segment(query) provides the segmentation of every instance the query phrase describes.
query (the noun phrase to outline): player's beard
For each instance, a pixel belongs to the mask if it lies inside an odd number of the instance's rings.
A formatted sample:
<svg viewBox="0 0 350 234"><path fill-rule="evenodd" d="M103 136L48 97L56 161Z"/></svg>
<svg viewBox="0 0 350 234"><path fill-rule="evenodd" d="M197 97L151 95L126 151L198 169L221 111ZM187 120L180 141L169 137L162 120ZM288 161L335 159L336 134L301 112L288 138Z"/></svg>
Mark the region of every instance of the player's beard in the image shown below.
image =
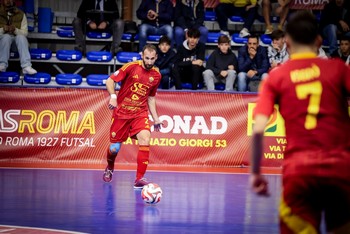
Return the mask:
<svg viewBox="0 0 350 234"><path fill-rule="evenodd" d="M146 64L144 61L143 64L146 70L150 70L153 66L153 64Z"/></svg>

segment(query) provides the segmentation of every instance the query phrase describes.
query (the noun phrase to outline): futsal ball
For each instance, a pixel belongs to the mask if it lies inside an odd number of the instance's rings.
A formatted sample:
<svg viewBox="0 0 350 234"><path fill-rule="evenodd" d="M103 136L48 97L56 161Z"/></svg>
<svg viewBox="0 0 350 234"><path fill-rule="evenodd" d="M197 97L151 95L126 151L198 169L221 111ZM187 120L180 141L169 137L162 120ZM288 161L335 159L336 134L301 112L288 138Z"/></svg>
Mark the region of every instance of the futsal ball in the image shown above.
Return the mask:
<svg viewBox="0 0 350 234"><path fill-rule="evenodd" d="M159 202L162 196L162 191L161 187L157 184L153 183L148 183L150 184L144 185L142 190L141 192L141 196L144 202L150 204L155 204Z"/></svg>

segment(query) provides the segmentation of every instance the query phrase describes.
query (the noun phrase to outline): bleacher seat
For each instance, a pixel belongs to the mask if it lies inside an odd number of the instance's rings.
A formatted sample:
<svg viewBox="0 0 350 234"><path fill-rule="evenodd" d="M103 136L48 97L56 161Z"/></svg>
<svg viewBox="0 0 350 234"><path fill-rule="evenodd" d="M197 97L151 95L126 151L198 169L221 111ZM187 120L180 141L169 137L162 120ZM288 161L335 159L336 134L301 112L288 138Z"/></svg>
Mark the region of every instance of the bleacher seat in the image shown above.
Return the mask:
<svg viewBox="0 0 350 234"><path fill-rule="evenodd" d="M86 79L87 83L92 86L105 86L106 82L106 81L109 77L109 75L103 74L91 74L86 77Z"/></svg>
<svg viewBox="0 0 350 234"><path fill-rule="evenodd" d="M225 90L225 84L223 83L215 83L215 90Z"/></svg>
<svg viewBox="0 0 350 234"><path fill-rule="evenodd" d="M218 43L218 39L221 34L220 32L208 32L207 42L210 43Z"/></svg>
<svg viewBox="0 0 350 234"><path fill-rule="evenodd" d="M113 57L111 53L107 51L89 51L91 52L87 52L86 57L89 61L106 62L107 62L111 61Z"/></svg>
<svg viewBox="0 0 350 234"><path fill-rule="evenodd" d="M15 72L0 72L0 83L17 83L20 79L19 73Z"/></svg>
<svg viewBox="0 0 350 234"><path fill-rule="evenodd" d="M229 20L236 23L243 23L244 21L244 19L240 16L233 16L229 17Z"/></svg>
<svg viewBox="0 0 350 234"><path fill-rule="evenodd" d="M192 84L190 83L182 83L182 88L185 89L192 89ZM199 83L197 87L198 89L202 89L204 86L204 84L203 83Z"/></svg>
<svg viewBox="0 0 350 234"><path fill-rule="evenodd" d="M270 18L270 22L274 24L279 23L280 19L280 17L276 16L271 16ZM264 17L260 15L258 15L257 20L262 23L265 23Z"/></svg>
<svg viewBox="0 0 350 234"><path fill-rule="evenodd" d="M240 35L238 33L234 33L232 36L232 41L239 44L246 44L248 40L248 38L243 38L238 36Z"/></svg>
<svg viewBox="0 0 350 234"><path fill-rule="evenodd" d="M158 42L162 35L148 35L147 40L147 41ZM138 41L139 39L139 34L136 34L134 38L135 41Z"/></svg>
<svg viewBox="0 0 350 234"><path fill-rule="evenodd" d="M58 74L56 77L56 83L62 85L80 85L82 82L82 76L78 74Z"/></svg>
<svg viewBox="0 0 350 234"><path fill-rule="evenodd" d="M264 34L262 34L260 38L260 39L264 44L268 45L272 43L272 39L271 39L270 35Z"/></svg>
<svg viewBox="0 0 350 234"><path fill-rule="evenodd" d="M217 20L215 11L205 11L205 13L204 20L207 21L215 21Z"/></svg>
<svg viewBox="0 0 350 234"><path fill-rule="evenodd" d="M132 41L131 40L133 39L133 35L130 33L123 33L122 40Z"/></svg>
<svg viewBox="0 0 350 234"><path fill-rule="evenodd" d="M67 61L78 61L82 59L82 53L80 51L74 50L58 50L56 53L56 55L57 59Z"/></svg>
<svg viewBox="0 0 350 234"><path fill-rule="evenodd" d="M33 75L25 74L24 76L24 80L26 83L33 84L48 84L51 80L51 75L47 73L43 73L39 72Z"/></svg>
<svg viewBox="0 0 350 234"><path fill-rule="evenodd" d="M112 36L111 33L107 32L87 32L86 36L89 38L102 39L107 39L111 37Z"/></svg>
<svg viewBox="0 0 350 234"><path fill-rule="evenodd" d="M58 27L56 31L56 34L61 37L66 37L70 38L75 36L74 34L73 27L69 26L64 26L66 27Z"/></svg>
<svg viewBox="0 0 350 234"><path fill-rule="evenodd" d="M141 59L141 55L137 52L127 52L121 51L123 52L119 52L116 57L117 57L117 60L122 63L125 63L133 61L139 60Z"/></svg>
<svg viewBox="0 0 350 234"><path fill-rule="evenodd" d="M41 49L37 48L39 49L30 49L30 51L31 59L42 60L48 60L52 57L52 53L51 50L47 49Z"/></svg>
<svg viewBox="0 0 350 234"><path fill-rule="evenodd" d="M19 54L20 53L11 51L10 54L10 58L12 59L19 58Z"/></svg>

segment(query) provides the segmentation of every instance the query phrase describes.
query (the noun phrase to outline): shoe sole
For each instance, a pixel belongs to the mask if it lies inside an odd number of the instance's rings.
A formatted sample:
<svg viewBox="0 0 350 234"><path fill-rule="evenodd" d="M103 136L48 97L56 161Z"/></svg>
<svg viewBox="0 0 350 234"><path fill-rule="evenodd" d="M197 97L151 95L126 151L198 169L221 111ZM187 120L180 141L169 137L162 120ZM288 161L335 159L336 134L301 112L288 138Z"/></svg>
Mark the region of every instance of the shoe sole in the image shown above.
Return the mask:
<svg viewBox="0 0 350 234"><path fill-rule="evenodd" d="M143 189L144 186L140 187L134 186L132 187L137 190L138 189Z"/></svg>

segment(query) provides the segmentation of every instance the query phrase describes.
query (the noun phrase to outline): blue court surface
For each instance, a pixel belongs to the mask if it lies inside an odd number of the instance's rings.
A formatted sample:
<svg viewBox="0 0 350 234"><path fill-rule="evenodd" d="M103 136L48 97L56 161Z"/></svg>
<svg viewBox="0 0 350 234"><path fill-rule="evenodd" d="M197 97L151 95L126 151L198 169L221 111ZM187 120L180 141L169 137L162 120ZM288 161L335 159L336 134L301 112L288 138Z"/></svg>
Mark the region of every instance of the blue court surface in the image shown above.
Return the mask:
<svg viewBox="0 0 350 234"><path fill-rule="evenodd" d="M108 184L102 181L102 171L96 170L25 169L13 169L1 168L0 173L0 233L131 233L171 234L176 233L222 233L271 234L279 232L278 223L278 206L281 190L280 186L281 180L281 175L268 175L271 197L259 197L252 193L248 185L248 174L220 173L204 173L147 171L146 178L160 185L163 191L162 201L155 205L147 205L141 200L140 190L133 190L135 171L121 170L114 173L112 182Z"/></svg>

